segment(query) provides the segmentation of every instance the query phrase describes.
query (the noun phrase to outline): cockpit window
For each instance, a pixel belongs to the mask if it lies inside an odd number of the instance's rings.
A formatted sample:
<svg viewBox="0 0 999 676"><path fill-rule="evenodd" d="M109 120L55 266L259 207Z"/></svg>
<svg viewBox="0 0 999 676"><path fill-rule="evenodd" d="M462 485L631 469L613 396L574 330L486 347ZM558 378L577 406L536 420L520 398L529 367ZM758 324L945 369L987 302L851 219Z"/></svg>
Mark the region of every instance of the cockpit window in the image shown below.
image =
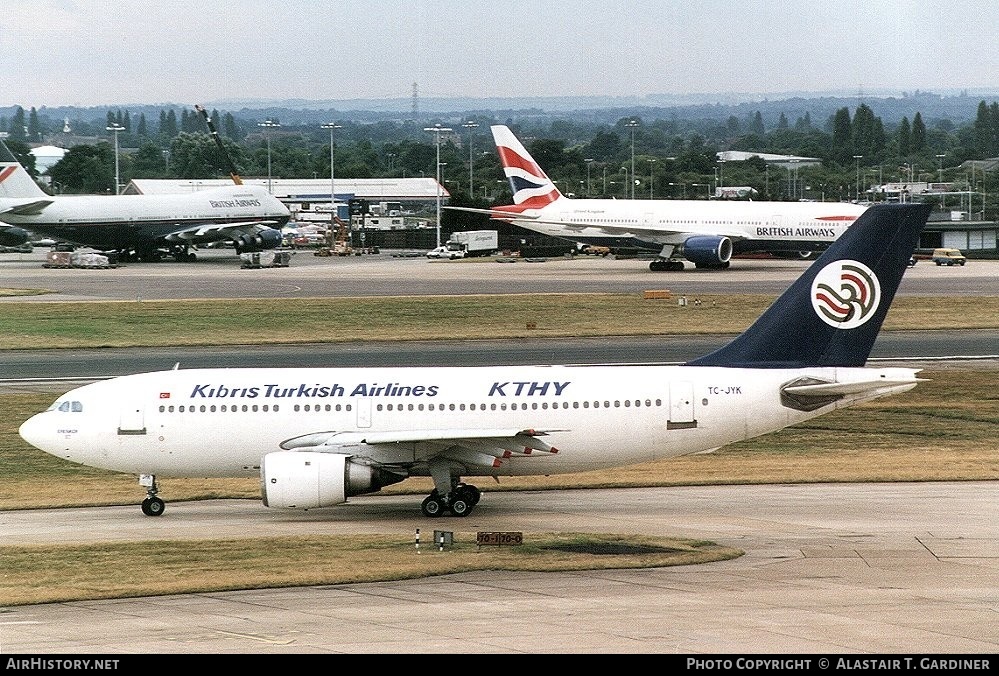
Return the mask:
<svg viewBox="0 0 999 676"><path fill-rule="evenodd" d="M78 401L70 401L56 401L48 410L57 410L61 412L82 412L83 410L82 402Z"/></svg>

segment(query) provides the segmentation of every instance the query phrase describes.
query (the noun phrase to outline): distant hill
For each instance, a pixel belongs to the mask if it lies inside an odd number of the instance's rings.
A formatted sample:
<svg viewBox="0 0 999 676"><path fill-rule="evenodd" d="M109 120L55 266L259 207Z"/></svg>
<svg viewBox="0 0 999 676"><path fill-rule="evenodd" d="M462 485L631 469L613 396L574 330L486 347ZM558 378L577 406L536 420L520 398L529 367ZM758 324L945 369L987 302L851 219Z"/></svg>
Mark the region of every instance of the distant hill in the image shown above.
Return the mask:
<svg viewBox="0 0 999 676"><path fill-rule="evenodd" d="M615 124L622 116L640 116L647 121L658 119L716 120L722 123L731 116L745 120L760 112L768 129L774 127L782 113L792 126L798 118L809 115L813 125L821 127L839 109L846 107L853 111L860 103L866 104L888 125L920 112L928 127L950 122L956 126L974 120L979 102L999 101L999 90L993 92L965 90L943 94L917 91L913 92L889 93L806 92L764 96L746 93L685 95L659 94L640 97L604 97L472 98L420 98L417 103L417 119L413 119L413 101L409 98L332 100L225 100L186 103L124 103L113 106L83 108L71 107L40 107L40 116L54 120L103 120L108 110L128 110L133 119L143 112L149 122L156 123L161 109L192 109L195 103L246 119L262 120L269 117L278 119L285 125L316 124L334 119L365 123L383 121L423 123L438 120L458 120L469 115L490 116L498 120L529 118L538 121L572 118L599 124ZM0 107L0 117L9 120L16 107Z"/></svg>

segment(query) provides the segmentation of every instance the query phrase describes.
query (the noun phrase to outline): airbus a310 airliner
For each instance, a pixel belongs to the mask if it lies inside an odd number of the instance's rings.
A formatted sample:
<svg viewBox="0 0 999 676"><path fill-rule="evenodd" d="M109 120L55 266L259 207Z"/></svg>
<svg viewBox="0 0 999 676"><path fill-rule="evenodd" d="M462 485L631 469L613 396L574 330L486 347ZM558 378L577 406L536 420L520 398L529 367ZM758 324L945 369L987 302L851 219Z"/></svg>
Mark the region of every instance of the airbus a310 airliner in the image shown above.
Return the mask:
<svg viewBox="0 0 999 676"><path fill-rule="evenodd" d="M329 507L412 476L432 476L435 488L421 503L425 516L467 516L479 501L482 493L462 477L546 475L605 469L710 450L787 427L846 406L911 389L918 383L918 369L864 367L928 216L928 204L875 205L807 269L747 331L719 350L682 365L558 365L425 368L255 368L170 370L117 377L73 389L19 427L22 438L35 447L71 462L138 475L148 492L142 508L147 515L162 515L165 504L157 495L156 477L260 477L265 506L304 509Z"/></svg>
<svg viewBox="0 0 999 676"><path fill-rule="evenodd" d="M489 214L494 219L511 222L526 229L584 244L657 250L659 254L649 265L651 271L678 271L684 269L683 259L693 262L697 268L728 269L733 254L751 252L812 254L824 250L844 232L867 207L841 202L777 202L767 201L571 199L563 195L509 128L503 125L495 125L491 128L499 157L512 189L514 204L486 209L452 206L447 209Z"/></svg>

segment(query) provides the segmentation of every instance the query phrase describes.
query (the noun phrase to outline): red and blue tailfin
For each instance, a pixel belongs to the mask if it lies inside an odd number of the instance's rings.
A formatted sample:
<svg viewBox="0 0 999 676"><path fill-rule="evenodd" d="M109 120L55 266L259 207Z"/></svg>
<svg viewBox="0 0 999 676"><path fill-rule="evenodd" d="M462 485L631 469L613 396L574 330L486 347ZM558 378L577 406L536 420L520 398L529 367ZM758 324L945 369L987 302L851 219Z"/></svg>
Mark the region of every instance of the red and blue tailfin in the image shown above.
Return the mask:
<svg viewBox="0 0 999 676"><path fill-rule="evenodd" d="M49 197L38 185L2 141L0 141L0 198L10 198L17 199L24 198L33 199Z"/></svg>
<svg viewBox="0 0 999 676"><path fill-rule="evenodd" d="M561 193L508 127L494 124L491 128L499 156L512 190L514 203L520 209L540 209L554 202L561 197Z"/></svg>

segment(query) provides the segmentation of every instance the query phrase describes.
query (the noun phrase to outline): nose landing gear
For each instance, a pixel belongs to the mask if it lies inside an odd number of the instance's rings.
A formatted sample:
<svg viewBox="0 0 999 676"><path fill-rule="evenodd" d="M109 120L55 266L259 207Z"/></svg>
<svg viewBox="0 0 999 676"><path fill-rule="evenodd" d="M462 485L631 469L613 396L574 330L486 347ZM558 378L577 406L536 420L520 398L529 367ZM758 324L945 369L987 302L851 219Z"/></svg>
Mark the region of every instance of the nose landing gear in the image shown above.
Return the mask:
<svg viewBox="0 0 999 676"><path fill-rule="evenodd" d="M165 509L165 502L157 496L158 489L154 475L140 475L139 484L147 488L147 497L142 501L141 506L142 512L147 516L161 516Z"/></svg>

